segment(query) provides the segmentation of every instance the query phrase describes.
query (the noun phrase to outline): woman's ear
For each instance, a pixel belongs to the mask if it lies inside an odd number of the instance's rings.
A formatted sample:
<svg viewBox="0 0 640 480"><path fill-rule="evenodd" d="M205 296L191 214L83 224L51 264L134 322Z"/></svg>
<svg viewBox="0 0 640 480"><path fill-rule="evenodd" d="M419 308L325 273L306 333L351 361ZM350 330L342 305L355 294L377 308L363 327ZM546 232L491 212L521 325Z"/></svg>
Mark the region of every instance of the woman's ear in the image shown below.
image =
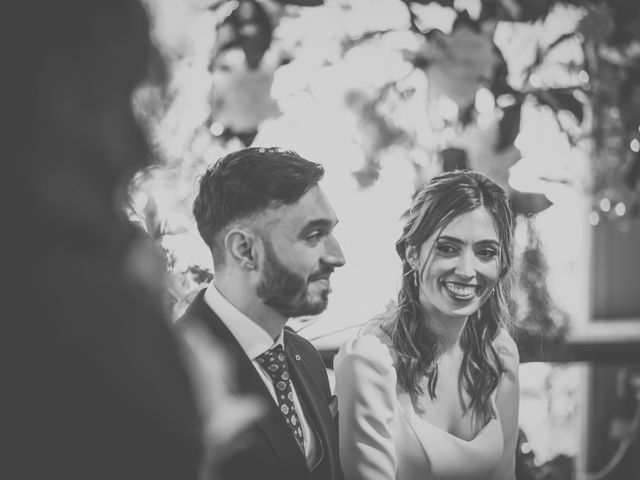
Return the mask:
<svg viewBox="0 0 640 480"><path fill-rule="evenodd" d="M249 231L242 229L232 229L224 236L224 243L225 249L235 264L246 270L251 270L255 269L256 261L254 249L255 245L255 236Z"/></svg>
<svg viewBox="0 0 640 480"><path fill-rule="evenodd" d="M419 260L418 250L415 245L407 244L405 251L405 257L407 262L413 270L418 270Z"/></svg>

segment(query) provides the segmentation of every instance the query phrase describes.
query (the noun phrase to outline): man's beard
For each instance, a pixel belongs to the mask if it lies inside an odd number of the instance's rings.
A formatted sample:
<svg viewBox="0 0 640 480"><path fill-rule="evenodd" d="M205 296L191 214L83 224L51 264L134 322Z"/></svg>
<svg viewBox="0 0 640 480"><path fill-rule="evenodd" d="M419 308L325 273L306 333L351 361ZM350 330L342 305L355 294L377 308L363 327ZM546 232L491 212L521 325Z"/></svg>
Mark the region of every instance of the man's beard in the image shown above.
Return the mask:
<svg viewBox="0 0 640 480"><path fill-rule="evenodd" d="M319 299L315 301L308 298L308 282L305 278L290 270L279 261L269 241L265 239L264 244L265 257L263 266L264 270L263 277L257 288L257 295L264 300L264 303L286 317L297 317L307 315L316 315L325 310L328 304L329 289L322 292Z"/></svg>

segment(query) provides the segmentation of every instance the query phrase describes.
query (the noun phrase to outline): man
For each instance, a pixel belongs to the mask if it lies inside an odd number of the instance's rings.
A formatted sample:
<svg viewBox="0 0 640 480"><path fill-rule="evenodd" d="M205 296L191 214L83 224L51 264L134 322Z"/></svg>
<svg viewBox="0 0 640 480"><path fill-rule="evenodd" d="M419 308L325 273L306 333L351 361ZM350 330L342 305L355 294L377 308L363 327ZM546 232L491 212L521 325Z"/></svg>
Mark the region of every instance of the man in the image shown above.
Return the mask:
<svg viewBox="0 0 640 480"><path fill-rule="evenodd" d="M250 429L243 445L219 462L217 473L224 479L313 479L332 480L342 478L339 462L336 427L337 399L331 395L325 368L319 355L311 344L285 327L288 317L319 314L326 308L330 289L330 276L334 269L345 264L341 249L332 232L338 219L318 183L324 172L321 166L302 158L294 152L271 148L250 148L225 156L204 174L194 206L194 213L200 234L211 250L214 262L214 281L201 291L177 324L187 339L207 332L227 348L237 370L236 385L240 394L262 398L265 414ZM193 352L197 357L202 350L194 348Z"/></svg>

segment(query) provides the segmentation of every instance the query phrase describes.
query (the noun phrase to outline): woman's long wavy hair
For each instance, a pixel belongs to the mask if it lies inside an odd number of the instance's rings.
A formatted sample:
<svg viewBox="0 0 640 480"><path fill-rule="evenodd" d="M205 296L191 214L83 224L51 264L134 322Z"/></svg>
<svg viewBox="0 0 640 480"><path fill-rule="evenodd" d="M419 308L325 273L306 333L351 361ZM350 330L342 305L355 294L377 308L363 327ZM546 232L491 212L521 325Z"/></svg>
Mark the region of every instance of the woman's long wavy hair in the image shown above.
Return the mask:
<svg viewBox="0 0 640 480"><path fill-rule="evenodd" d="M489 398L497 385L504 368L493 342L501 329L508 326L507 292L511 282L511 268L513 261L513 236L514 220L505 191L482 173L468 171L451 171L435 177L418 193L410 210L408 219L401 236L396 243L396 249L402 261L402 282L398 297L398 306L380 324L381 330L388 338L394 351L399 386L406 391L418 395L425 393L421 383L428 378L428 394L434 399L438 374L437 361L440 340L429 324L425 311L419 300L419 287L414 282L414 272L406 257L406 246L412 245L418 248L428 239L437 234L455 218L479 208L485 208L492 218L498 234L501 248L499 257L501 270L499 280L493 292L479 310L470 316L465 325L461 338L461 346L464 352L459 378L460 385L469 396L467 403L460 392L463 409L478 414L484 423L496 415Z"/></svg>

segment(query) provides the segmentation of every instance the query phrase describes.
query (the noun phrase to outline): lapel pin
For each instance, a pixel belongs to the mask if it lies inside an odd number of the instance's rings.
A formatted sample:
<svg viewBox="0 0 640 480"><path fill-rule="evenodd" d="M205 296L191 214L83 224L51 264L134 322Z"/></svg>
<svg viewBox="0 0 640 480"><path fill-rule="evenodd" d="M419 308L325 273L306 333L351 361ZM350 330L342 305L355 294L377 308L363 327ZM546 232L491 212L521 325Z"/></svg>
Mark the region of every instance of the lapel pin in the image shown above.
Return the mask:
<svg viewBox="0 0 640 480"><path fill-rule="evenodd" d="M300 355L296 354L295 357L296 360L299 361L300 361L301 358Z"/></svg>

